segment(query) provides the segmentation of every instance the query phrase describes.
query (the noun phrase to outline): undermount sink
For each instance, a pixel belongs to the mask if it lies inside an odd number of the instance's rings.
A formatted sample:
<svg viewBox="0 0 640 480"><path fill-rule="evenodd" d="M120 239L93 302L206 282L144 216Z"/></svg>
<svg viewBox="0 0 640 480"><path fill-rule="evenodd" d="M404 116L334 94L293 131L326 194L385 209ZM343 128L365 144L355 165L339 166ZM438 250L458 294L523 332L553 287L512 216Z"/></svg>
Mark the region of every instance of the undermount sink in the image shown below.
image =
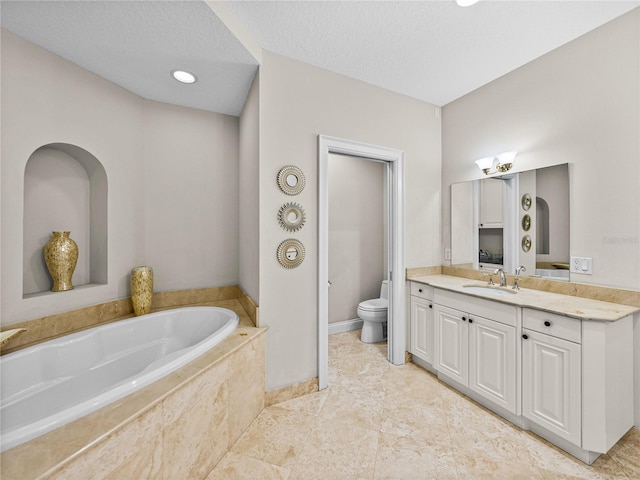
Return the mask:
<svg viewBox="0 0 640 480"><path fill-rule="evenodd" d="M463 288L467 291L472 293L476 293L492 295L509 295L516 294L518 290L509 289L502 287L486 285L464 285Z"/></svg>

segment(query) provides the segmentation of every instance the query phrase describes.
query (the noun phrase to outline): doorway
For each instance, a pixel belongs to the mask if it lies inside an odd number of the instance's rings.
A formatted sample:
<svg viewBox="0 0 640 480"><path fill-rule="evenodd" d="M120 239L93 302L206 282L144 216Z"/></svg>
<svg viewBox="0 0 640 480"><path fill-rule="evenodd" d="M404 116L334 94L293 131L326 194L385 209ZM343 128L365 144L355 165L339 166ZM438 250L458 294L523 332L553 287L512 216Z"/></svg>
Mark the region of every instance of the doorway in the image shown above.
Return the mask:
<svg viewBox="0 0 640 480"><path fill-rule="evenodd" d="M330 154L341 154L384 163L387 170L388 211L387 262L386 278L389 282L388 331L387 337L388 347L388 359L392 364L400 365L405 363L406 339L406 331L404 291L405 283L404 238L404 155L402 151L358 142L320 135L318 139L319 158L318 211L318 334L318 366L319 388L324 389L328 384L328 338L329 260L328 167Z"/></svg>

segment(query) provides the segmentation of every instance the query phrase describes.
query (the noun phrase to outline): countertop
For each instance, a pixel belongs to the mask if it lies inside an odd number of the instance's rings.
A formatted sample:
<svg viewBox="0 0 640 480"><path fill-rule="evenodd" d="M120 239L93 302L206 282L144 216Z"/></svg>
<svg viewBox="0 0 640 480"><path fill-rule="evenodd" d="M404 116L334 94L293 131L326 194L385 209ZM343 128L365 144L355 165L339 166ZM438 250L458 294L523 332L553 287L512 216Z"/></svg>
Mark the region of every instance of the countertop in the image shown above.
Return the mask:
<svg viewBox="0 0 640 480"><path fill-rule="evenodd" d="M634 313L640 311L640 308L578 297L547 292L522 287L516 294L508 295L496 295L472 292L464 288L464 285L487 286L487 282L480 281L446 275L408 276L407 280L424 284L441 289L486 299L510 305L535 309L567 316L583 320L604 321L616 321ZM508 287L494 287L498 289L512 289Z"/></svg>

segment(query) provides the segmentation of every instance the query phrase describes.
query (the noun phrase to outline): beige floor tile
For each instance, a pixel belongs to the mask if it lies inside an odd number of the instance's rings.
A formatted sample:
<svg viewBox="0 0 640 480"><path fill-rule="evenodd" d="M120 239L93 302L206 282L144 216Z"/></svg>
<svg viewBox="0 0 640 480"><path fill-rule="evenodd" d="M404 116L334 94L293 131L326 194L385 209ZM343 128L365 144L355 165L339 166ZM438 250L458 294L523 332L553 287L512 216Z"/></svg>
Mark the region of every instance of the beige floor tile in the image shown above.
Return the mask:
<svg viewBox="0 0 640 480"><path fill-rule="evenodd" d="M307 439L318 422L317 417L304 413L284 409L277 406L265 408L243 434L231 449L234 453L246 455L262 461L282 467L289 468L296 463L297 458L307 444Z"/></svg>
<svg viewBox="0 0 640 480"><path fill-rule="evenodd" d="M440 480L457 479L455 461L450 447L428 442L421 439L416 439L409 437L400 437L380 432L378 449L376 459L375 480L413 480L436 479Z"/></svg>
<svg viewBox="0 0 640 480"><path fill-rule="evenodd" d="M215 478L283 478L290 480L390 479L399 480L442 479L552 480L573 479L640 479L640 431L634 428L608 453L589 466L529 432L523 431L467 398L416 365L393 366L386 361L386 344L365 344L359 341L360 330L329 336L329 388L265 409L216 468Z"/></svg>
<svg viewBox="0 0 640 480"><path fill-rule="evenodd" d="M362 428L339 421L326 421L318 423L316 428L311 434L303 451L299 456L290 476L290 480L341 480L372 479L374 474L375 461L378 442L378 432Z"/></svg>
<svg viewBox="0 0 640 480"><path fill-rule="evenodd" d="M214 469L206 478L206 480L287 480L290 471L278 466L261 461L245 455L240 455L233 452L228 452L222 459Z"/></svg>

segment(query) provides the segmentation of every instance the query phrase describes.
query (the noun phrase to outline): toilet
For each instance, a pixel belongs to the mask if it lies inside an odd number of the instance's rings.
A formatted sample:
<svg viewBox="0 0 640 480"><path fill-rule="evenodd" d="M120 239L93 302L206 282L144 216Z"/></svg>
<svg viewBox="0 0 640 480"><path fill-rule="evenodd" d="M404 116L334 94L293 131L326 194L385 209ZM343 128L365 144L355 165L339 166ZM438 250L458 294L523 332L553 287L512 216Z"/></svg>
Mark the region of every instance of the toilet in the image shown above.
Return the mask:
<svg viewBox="0 0 640 480"><path fill-rule="evenodd" d="M380 298L371 299L361 302L357 308L357 314L363 321L363 325L361 335L361 341L365 343L375 343L384 341L386 339L388 300L388 281L384 280L381 285Z"/></svg>

